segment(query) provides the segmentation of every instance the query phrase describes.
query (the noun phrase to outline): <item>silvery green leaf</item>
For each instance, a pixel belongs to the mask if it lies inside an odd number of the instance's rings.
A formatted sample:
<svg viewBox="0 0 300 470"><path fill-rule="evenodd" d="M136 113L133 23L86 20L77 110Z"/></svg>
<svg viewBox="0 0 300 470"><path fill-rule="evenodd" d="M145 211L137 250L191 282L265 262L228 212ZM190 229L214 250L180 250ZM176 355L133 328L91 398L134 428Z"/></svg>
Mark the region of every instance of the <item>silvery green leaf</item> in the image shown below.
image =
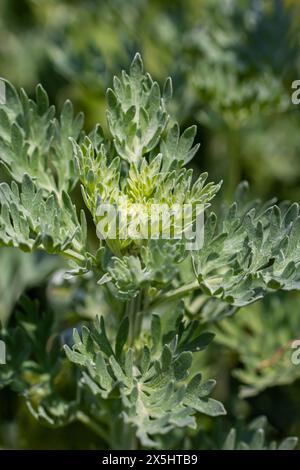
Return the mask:
<svg viewBox="0 0 300 470"><path fill-rule="evenodd" d="M189 351L181 352L170 344L164 344L160 335L161 327L159 317L154 317L151 330L154 337L149 339L149 345L156 345L151 354L147 341L141 353L139 347L129 347L127 339L128 331L128 320L124 319L119 329L115 343L116 353L114 355L110 340L106 333L103 319L95 324L91 330L85 329L80 338L76 333L74 340L73 352L66 347L67 358L82 370L83 378L83 385L88 388L98 401L99 406L105 408L107 398L114 400L115 406L121 406L123 419L125 423L129 424L135 429L136 435L144 446L158 447L157 436L162 435L175 428L195 427L195 413L198 412L213 416L225 415L225 409L221 403L209 397L211 391L216 382L212 380L201 384L201 374L191 378L191 370L193 353ZM189 336L185 334L186 329L182 323L181 332L182 338ZM121 354L121 350L125 350L126 354Z"/></svg>
<svg viewBox="0 0 300 470"><path fill-rule="evenodd" d="M80 140L83 123L83 114L74 117L73 106L69 100L64 105L60 117L56 112L54 106L49 106L48 95L41 85L37 85L35 101L29 99L24 90L17 92L9 82L5 82L7 98L6 103L0 105L0 159L2 163L16 181L21 183L24 172L28 174L45 193L55 192L59 194L64 190L68 190L73 187L77 179L74 168L73 161L72 147L69 138Z"/></svg>

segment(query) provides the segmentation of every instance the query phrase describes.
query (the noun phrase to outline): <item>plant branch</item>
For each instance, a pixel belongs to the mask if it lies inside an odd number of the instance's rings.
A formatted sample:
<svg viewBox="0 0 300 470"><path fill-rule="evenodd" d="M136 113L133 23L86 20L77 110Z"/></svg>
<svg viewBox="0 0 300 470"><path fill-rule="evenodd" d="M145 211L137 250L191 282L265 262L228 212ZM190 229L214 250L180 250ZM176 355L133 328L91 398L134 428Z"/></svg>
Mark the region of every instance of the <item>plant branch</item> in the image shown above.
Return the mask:
<svg viewBox="0 0 300 470"><path fill-rule="evenodd" d="M108 434L98 423L93 420L85 413L79 410L76 414L76 419L80 422L85 425L94 432L104 441L109 445L110 445L110 443L108 438Z"/></svg>
<svg viewBox="0 0 300 470"><path fill-rule="evenodd" d="M66 249L68 250L64 250L62 254L68 257L69 258L74 260L78 262L82 262L86 260L85 259L84 256L71 249Z"/></svg>
<svg viewBox="0 0 300 470"><path fill-rule="evenodd" d="M200 287L198 282L197 280L176 289L172 291L170 291L160 295L160 296L155 298L153 301L148 304L148 309L151 309L156 307L164 303L184 297L190 294L194 291L200 289Z"/></svg>

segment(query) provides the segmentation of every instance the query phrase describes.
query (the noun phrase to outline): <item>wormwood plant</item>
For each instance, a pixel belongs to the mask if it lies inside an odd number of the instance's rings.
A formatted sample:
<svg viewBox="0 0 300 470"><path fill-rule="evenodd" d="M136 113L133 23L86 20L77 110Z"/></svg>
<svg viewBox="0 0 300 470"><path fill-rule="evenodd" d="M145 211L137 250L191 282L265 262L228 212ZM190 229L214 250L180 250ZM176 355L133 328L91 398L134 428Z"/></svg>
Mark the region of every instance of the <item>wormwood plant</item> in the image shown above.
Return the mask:
<svg viewBox="0 0 300 470"><path fill-rule="evenodd" d="M207 331L209 324L231 316L240 309L278 290L300 290L300 218L298 204L248 202L246 183L241 184L236 193L236 202L213 213L210 204L221 185L207 181L207 173L196 178L187 165L199 148L193 143L196 132L195 125L182 132L169 116L167 107L172 94L171 80L167 79L162 90L143 69L141 58L137 53L128 71L113 79L113 88L107 91L107 119L110 135L106 137L98 124L88 135L83 131L83 115L75 116L70 101L65 103L60 114L49 104L47 94L41 86L37 87L35 100L30 100L24 91L18 92L6 81L6 103L0 107L0 159L12 182L0 183L0 237L2 245L28 252L39 250L64 257L71 264L67 276L92 280L95 290L101 290L103 296L93 321L76 323L72 339L56 316L39 308L38 304L25 297L20 303L15 321L2 330L1 337L7 345L7 362L0 369L0 383L22 395L31 413L42 424L57 428L79 420L93 430L98 439L97 446L107 448L176 448L202 446L209 439L196 440L205 415L216 421L226 413L223 404L212 396L217 381L200 373L197 359L213 340L214 334ZM99 214L98 207L103 201L127 210L130 222L134 221L141 231L149 222L150 207L154 204L190 204L194 208L198 204L205 208L204 247L188 251L183 238L165 239L161 237L137 239L133 236L97 238L99 223L109 229L111 221L107 215ZM239 440L236 429L223 438L223 448L265 448L264 420L250 425L247 435ZM281 449L294 447L297 440L290 438L279 445ZM73 191L79 182L85 209ZM196 221L196 211L192 211L192 224ZM137 210L137 204L143 204L144 212ZM176 225L176 216L170 224ZM278 448L273 442L269 448Z"/></svg>

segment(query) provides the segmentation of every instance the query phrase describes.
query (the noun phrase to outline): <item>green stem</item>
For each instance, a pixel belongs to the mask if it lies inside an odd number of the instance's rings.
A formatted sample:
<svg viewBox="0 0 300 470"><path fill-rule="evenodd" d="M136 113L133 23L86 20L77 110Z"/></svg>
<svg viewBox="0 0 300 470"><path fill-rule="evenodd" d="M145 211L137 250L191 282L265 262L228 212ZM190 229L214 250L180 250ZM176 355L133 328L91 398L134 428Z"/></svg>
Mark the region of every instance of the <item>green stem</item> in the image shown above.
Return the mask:
<svg viewBox="0 0 300 470"><path fill-rule="evenodd" d="M190 294L194 291L200 289L200 287L198 282L197 280L185 285L180 287L172 291L167 292L154 299L153 301L149 303L148 308L148 309L152 309L164 303L184 297Z"/></svg>
<svg viewBox="0 0 300 470"><path fill-rule="evenodd" d="M140 335L141 321L141 309L142 293L139 293L135 298L131 299L127 302L126 309L126 314L129 319L129 336L128 340L129 346L133 346L135 339Z"/></svg>
<svg viewBox="0 0 300 470"><path fill-rule="evenodd" d="M78 421L85 425L94 432L105 442L109 445L110 445L108 434L96 421L91 419L88 415L81 411L76 412L76 417Z"/></svg>
<svg viewBox="0 0 300 470"><path fill-rule="evenodd" d="M139 337L141 332L142 327L143 315L143 310L144 296L144 292L145 291L141 290L138 297L138 307L136 317L135 329L135 333L136 337Z"/></svg>
<svg viewBox="0 0 300 470"><path fill-rule="evenodd" d="M135 300L135 309L134 328L134 338L135 338L139 337L140 333L141 321L140 322L141 316L140 311L141 313L142 299L142 292L141 290Z"/></svg>
<svg viewBox="0 0 300 470"><path fill-rule="evenodd" d="M76 261L81 262L85 261L85 259L83 255L81 255L75 251L71 249L68 249L64 251L63 254L69 258L70 258Z"/></svg>
<svg viewBox="0 0 300 470"><path fill-rule="evenodd" d="M126 308L126 315L128 316L129 322L129 327L128 342L129 346L132 346L134 341L134 334L135 314L135 299L131 299L127 301Z"/></svg>

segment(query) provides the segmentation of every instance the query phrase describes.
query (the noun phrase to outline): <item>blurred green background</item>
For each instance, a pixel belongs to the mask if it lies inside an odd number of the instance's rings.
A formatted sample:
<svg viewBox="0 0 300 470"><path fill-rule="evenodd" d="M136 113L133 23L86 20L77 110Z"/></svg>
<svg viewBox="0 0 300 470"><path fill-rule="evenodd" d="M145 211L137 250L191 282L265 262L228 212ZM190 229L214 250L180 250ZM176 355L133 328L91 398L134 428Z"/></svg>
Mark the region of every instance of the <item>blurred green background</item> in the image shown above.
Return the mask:
<svg viewBox="0 0 300 470"><path fill-rule="evenodd" d="M49 94L51 102L59 108L67 97L71 99L77 111L85 111L87 132L98 122L105 128L105 89L111 85L113 76L128 66L137 50L142 54L146 69L161 84L169 74L173 78L174 97L170 111L183 128L195 122L198 126L197 140L202 144L192 164L196 171L208 171L211 180L225 180L218 200L232 200L237 183L245 179L249 181L252 196L266 200L273 197L300 202L300 107L291 103L292 82L300 78L300 6L298 0L80 0L0 0L0 75L33 96L35 87L40 81ZM264 413L280 435L295 434L300 436L300 366L291 369L289 343L300 335L300 299L297 294L282 295L251 306L217 326L217 340L212 352L201 361L219 378L219 395L229 410L229 421L235 416L248 419ZM61 261L45 256L20 254L12 250L0 249L0 317L2 322L7 322L20 295L24 292L52 305L64 324L71 315L89 318L95 316L99 301L92 288L77 281L72 283L63 281L59 270L65 268ZM0 392L0 440L4 448L76 448L93 447L93 436L85 432L83 437L80 426L55 431L42 428L33 421L17 396L6 392ZM276 361L270 360L278 350L283 350Z"/></svg>

